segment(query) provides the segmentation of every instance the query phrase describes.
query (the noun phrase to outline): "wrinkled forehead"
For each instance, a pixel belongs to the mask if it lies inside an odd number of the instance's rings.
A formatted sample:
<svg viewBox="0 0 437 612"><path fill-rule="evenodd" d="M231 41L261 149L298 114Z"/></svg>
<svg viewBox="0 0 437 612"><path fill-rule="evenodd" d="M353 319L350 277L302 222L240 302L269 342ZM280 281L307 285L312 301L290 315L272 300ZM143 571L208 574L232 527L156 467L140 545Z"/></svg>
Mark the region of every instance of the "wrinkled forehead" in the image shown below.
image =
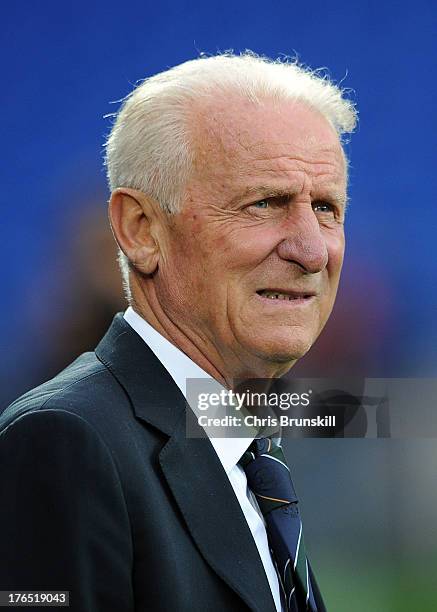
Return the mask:
<svg viewBox="0 0 437 612"><path fill-rule="evenodd" d="M259 165L272 167L272 171L289 159L304 163L327 163L336 168L339 179L346 176L346 160L336 131L322 114L301 101L285 101L263 100L258 104L244 98L230 97L204 103L197 108L191 130L195 152L194 173L203 176L220 173L228 176L246 171Z"/></svg>

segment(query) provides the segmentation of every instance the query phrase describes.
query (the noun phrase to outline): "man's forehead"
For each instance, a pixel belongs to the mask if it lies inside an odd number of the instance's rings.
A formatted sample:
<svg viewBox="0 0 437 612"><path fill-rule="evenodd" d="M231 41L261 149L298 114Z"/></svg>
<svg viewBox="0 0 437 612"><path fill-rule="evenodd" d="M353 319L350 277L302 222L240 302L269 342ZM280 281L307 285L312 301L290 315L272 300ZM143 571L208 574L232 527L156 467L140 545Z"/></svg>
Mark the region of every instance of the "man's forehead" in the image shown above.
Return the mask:
<svg viewBox="0 0 437 612"><path fill-rule="evenodd" d="M197 119L194 130L195 134L196 166L202 166L219 163L225 167L233 166L239 162L251 161L255 162L269 159L273 162L289 156L306 161L313 162L331 159L342 164L343 156L339 138L330 124L319 112L298 101L273 101L267 100L257 105L248 100L231 98L225 105L222 101L212 102L202 108L196 113Z"/></svg>

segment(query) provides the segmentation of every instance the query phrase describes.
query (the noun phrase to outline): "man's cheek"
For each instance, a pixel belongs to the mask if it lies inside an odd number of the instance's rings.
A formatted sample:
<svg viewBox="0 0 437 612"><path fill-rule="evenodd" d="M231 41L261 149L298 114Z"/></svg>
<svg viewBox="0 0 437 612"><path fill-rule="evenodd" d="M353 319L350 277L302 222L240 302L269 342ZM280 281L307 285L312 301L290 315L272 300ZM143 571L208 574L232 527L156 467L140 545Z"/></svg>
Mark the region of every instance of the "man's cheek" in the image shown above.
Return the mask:
<svg viewBox="0 0 437 612"><path fill-rule="evenodd" d="M330 273L335 276L340 274L343 262L344 257L345 245L344 235L342 234L335 237L331 237L327 240L328 262L327 266Z"/></svg>

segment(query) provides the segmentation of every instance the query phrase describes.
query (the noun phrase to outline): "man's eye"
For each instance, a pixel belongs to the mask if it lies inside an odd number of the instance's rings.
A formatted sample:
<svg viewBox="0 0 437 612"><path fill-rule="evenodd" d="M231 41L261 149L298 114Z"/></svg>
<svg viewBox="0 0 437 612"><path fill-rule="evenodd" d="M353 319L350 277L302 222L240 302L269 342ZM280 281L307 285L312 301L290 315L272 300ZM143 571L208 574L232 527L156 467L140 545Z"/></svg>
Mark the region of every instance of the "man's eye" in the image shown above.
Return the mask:
<svg viewBox="0 0 437 612"><path fill-rule="evenodd" d="M269 204L269 201L266 199L264 199L254 203L253 206L254 206L259 209L264 209L268 208Z"/></svg>
<svg viewBox="0 0 437 612"><path fill-rule="evenodd" d="M332 204L325 202L315 202L312 204L314 212L320 212L325 213L334 212L334 207Z"/></svg>

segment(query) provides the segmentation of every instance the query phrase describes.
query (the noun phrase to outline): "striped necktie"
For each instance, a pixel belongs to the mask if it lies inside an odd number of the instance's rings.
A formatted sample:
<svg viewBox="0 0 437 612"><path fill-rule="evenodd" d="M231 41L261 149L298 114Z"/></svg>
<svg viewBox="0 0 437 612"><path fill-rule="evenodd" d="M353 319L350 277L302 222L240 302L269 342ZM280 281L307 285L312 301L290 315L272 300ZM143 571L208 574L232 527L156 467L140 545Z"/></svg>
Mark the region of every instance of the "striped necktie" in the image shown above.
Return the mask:
<svg viewBox="0 0 437 612"><path fill-rule="evenodd" d="M298 502L290 474L281 446L270 438L255 439L239 461L246 474L249 487L255 495L264 518L270 547L276 566L286 605L286 610L293 612L309 611L317 612L303 539L301 519L299 513Z"/></svg>

